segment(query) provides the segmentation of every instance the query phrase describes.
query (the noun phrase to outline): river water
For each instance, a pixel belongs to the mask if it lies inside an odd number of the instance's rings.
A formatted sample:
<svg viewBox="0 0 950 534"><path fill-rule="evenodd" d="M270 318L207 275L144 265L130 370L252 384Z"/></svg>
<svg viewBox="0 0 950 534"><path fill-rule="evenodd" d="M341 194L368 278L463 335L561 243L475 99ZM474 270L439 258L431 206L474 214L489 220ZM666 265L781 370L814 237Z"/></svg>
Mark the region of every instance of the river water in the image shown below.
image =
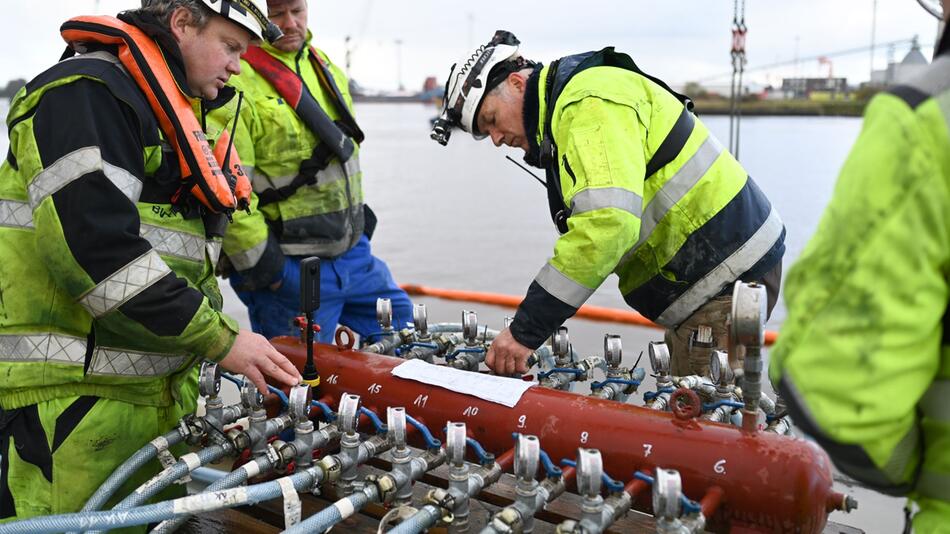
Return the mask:
<svg viewBox="0 0 950 534"><path fill-rule="evenodd" d="M365 197L381 220L373 240L374 253L387 262L397 281L439 287L522 295L553 249L556 236L547 211L545 192L536 181L503 157L506 153L520 161L520 150L494 148L489 141L477 143L459 132L444 149L429 139L429 120L437 110L424 104L358 104L356 113L367 136L361 151ZM860 119L821 117L758 117L742 119L740 160L780 213L787 227L785 272L805 246L830 198L838 171L860 130ZM860 510L849 515L834 513L831 518L837 522L858 527L870 533L899 532L903 525L902 501L838 484L838 488L858 498ZM626 365L632 365L649 340L662 339L656 330L571 320L568 324L574 345L584 355L599 353L604 332L623 335ZM503 316L512 312L491 306L450 303L426 298L431 322L458 321L463 308L478 310L480 321L500 329ZM590 298L590 304L626 309L613 276ZM248 326L247 313L225 282L226 310ZM702 118L718 138L727 139L729 126L727 117ZM781 298L768 325L778 331L786 314ZM0 152L7 153L7 131L0 127ZM6 116L8 102L0 98L0 119Z"/></svg>

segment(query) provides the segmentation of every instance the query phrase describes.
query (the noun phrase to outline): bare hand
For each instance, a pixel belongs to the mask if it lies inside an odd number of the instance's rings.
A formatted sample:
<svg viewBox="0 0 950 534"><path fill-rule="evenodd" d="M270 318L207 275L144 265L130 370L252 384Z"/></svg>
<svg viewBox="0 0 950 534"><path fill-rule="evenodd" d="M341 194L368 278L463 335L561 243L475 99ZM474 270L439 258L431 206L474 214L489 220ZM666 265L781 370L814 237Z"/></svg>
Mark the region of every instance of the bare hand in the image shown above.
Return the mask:
<svg viewBox="0 0 950 534"><path fill-rule="evenodd" d="M262 394L267 395L268 390L264 375L271 377L281 384L291 387L300 383L301 377L293 363L280 353L262 336L247 330L241 329L230 351L220 362L221 367L234 373L242 374L254 383Z"/></svg>
<svg viewBox="0 0 950 534"><path fill-rule="evenodd" d="M492 369L498 375L508 376L517 373L522 374L528 371L526 362L534 351L518 343L511 334L509 329L504 329L490 345L485 361L488 367Z"/></svg>

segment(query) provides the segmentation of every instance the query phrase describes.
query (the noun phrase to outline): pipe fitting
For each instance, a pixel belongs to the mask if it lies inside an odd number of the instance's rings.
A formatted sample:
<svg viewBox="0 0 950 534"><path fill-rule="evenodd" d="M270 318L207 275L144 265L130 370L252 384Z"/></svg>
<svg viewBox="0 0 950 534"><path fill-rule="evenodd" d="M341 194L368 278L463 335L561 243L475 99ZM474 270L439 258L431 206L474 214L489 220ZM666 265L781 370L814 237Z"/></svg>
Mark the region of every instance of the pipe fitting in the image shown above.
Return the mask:
<svg viewBox="0 0 950 534"><path fill-rule="evenodd" d="M342 463L333 455L323 456L314 466L323 472L322 482L327 483L335 483L339 480L342 470Z"/></svg>
<svg viewBox="0 0 950 534"><path fill-rule="evenodd" d="M421 303L413 305L413 324L417 339L424 342L429 341L431 336L428 330L428 322L426 305Z"/></svg>
<svg viewBox="0 0 950 534"><path fill-rule="evenodd" d="M299 384L292 387L288 399L288 411L296 423L304 421L308 421L312 405L312 391L310 386L306 384Z"/></svg>
<svg viewBox="0 0 950 534"><path fill-rule="evenodd" d="M219 395L221 386L221 372L219 366L215 363L207 360L202 362L199 373L199 378L198 382L199 390L199 394L203 397L216 397Z"/></svg>
<svg viewBox="0 0 950 534"><path fill-rule="evenodd" d="M392 318L393 316L391 300L387 298L378 298L376 305L376 318L383 332L391 333L393 329L392 324Z"/></svg>
<svg viewBox="0 0 950 534"><path fill-rule="evenodd" d="M360 396L352 394L344 394L341 399L339 407L338 418L338 425L341 431L345 435L352 435L356 433L359 414L360 402Z"/></svg>
<svg viewBox="0 0 950 534"><path fill-rule="evenodd" d="M462 332L466 345L471 346L475 346L478 334L478 327L477 312L469 310L464 310L462 313Z"/></svg>
<svg viewBox="0 0 950 534"><path fill-rule="evenodd" d="M508 507L495 513L492 518L490 526L496 533L505 534L511 534L523 532L523 527L521 515L512 507Z"/></svg>

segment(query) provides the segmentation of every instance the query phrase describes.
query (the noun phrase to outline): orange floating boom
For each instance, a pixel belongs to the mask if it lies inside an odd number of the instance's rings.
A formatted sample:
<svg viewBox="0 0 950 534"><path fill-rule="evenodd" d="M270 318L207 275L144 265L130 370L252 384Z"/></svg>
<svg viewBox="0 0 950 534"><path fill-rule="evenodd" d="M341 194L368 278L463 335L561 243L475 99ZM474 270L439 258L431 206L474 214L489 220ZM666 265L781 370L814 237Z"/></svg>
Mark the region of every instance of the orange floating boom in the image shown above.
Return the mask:
<svg viewBox="0 0 950 534"><path fill-rule="evenodd" d="M410 295L435 297L450 300L480 303L512 308L518 308L523 298L518 296L463 290L456 290L430 287L412 284L404 284L400 286ZM664 328L632 310L624 310L588 305L583 305L574 317L597 321L634 325L660 329ZM765 331L765 345L770 346L774 344L778 336L776 331Z"/></svg>

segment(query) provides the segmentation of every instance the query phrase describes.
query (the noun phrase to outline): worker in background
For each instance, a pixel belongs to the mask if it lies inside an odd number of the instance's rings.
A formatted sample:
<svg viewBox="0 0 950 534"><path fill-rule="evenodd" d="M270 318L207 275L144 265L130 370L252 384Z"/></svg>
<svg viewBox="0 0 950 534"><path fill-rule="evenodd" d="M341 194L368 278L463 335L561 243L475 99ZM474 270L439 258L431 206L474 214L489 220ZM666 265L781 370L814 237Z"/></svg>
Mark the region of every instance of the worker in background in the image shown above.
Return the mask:
<svg viewBox="0 0 950 534"><path fill-rule="evenodd" d="M377 220L364 202L359 155L363 134L355 119L347 76L311 43L313 37L307 26L308 7L307 0L268 0L268 17L284 34L278 41L251 47L243 57L242 74L231 79L233 86L244 93L244 108L235 143L256 196L251 215L237 214L224 240L224 251L229 262L230 282L248 308L253 329L269 338L296 333L293 321L299 313L299 261L308 256L321 256L321 300L315 321L323 327L318 340L331 343L337 323L346 325L364 337L380 331L375 312L377 298L389 298L392 303L394 324L404 328L413 315L408 295L396 285L385 263L371 254L370 242Z"/></svg>
<svg viewBox="0 0 950 534"><path fill-rule="evenodd" d="M891 495L906 495L920 509L911 522L916 533L950 532L950 321L948 313L950 267L950 99L950 40L945 32L938 44L934 62L922 73L876 96L867 107L862 131L843 167L832 198L816 232L788 274L786 296L788 314L771 357L770 378L786 402L795 424L822 444L842 472L871 487ZM936 16L950 15L950 1L921 1Z"/></svg>
<svg viewBox="0 0 950 534"><path fill-rule="evenodd" d="M453 67L447 82L442 116L434 124L433 138L445 145L452 128L460 128L479 140L489 136L494 144L524 149L527 164L545 169L549 208L560 235L553 254L535 277L510 326L492 344L485 362L498 373L526 372L526 358L592 295L612 272L619 276L619 289L629 305L667 329L666 340L671 349L674 375L703 374L708 370L708 349L693 351L691 346L700 325L713 328L714 346L726 348L725 318L731 306L732 285L736 280L764 282L771 311L779 290L785 231L779 215L743 168L691 112L692 103L657 79L642 72L630 57L611 48L564 57L546 66L526 59L518 51L519 41L510 32L498 31L490 42Z"/></svg>
<svg viewBox="0 0 950 534"><path fill-rule="evenodd" d="M121 462L154 438L174 428L182 416L196 412L198 364L206 358L233 372L244 374L265 392L264 374L285 386L299 383L299 372L261 336L238 328L236 321L221 312L221 298L214 275L214 236L225 215L211 210L236 201L217 165L209 162L210 149L200 128L202 111L226 100L225 81L239 70L239 55L262 35L263 7L246 0L146 0L142 8L111 17L88 17L63 24L63 37L77 56L58 63L26 84L11 103L8 118L10 152L0 168L0 371L0 520L77 511ZM115 494L124 496L162 468L153 460ZM207 132L212 140L221 132Z"/></svg>

